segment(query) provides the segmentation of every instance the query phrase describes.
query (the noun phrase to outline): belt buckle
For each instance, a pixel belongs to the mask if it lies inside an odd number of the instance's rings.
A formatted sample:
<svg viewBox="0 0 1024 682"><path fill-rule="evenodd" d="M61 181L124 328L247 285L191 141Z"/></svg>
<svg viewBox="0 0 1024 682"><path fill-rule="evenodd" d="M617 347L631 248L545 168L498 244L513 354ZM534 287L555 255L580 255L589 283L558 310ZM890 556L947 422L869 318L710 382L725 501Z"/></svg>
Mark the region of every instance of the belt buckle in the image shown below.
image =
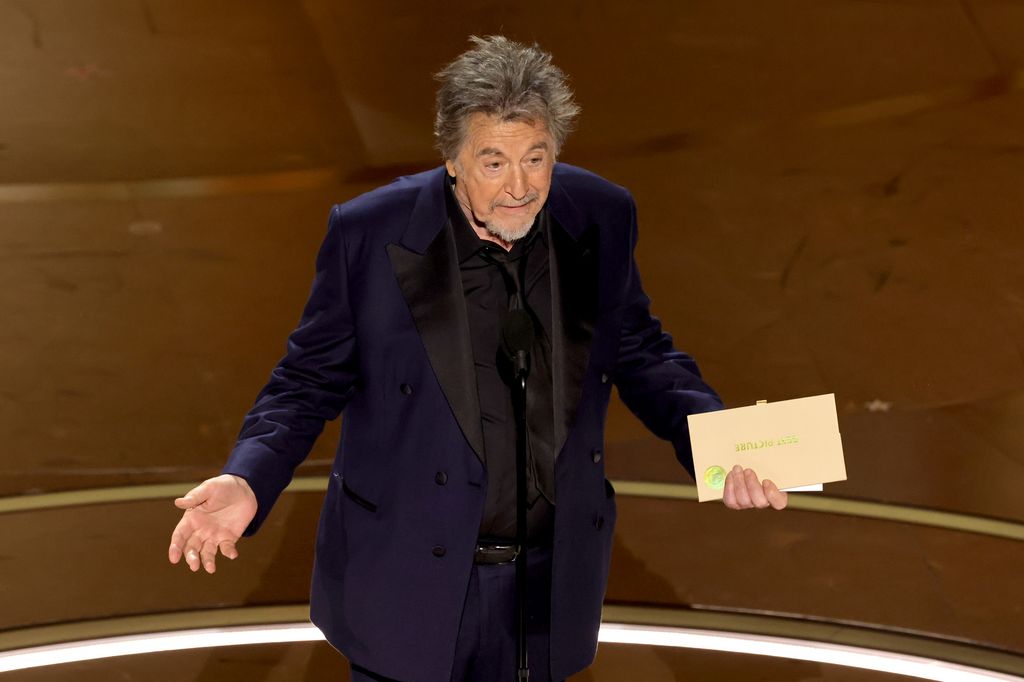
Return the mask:
<svg viewBox="0 0 1024 682"><path fill-rule="evenodd" d="M498 565L512 562L516 559L520 551L518 545L479 544L478 542L474 555L474 560L476 564L494 565Z"/></svg>

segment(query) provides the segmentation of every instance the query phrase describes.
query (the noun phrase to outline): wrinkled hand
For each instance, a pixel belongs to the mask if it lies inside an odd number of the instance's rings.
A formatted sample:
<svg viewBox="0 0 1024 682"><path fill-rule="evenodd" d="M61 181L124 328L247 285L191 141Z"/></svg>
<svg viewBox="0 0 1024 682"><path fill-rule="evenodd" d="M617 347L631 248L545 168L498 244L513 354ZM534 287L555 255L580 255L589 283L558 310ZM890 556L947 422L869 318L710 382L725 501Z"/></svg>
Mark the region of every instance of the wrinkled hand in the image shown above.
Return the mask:
<svg viewBox="0 0 1024 682"><path fill-rule="evenodd" d="M257 502L255 495L245 480L237 476L225 474L205 481L174 502L175 506L186 511L172 533L168 556L171 564L177 564L183 556L190 569L195 573L201 566L210 574L215 572L217 551L231 560L239 556L235 544L256 514Z"/></svg>
<svg viewBox="0 0 1024 682"><path fill-rule="evenodd" d="M770 506L777 510L784 509L788 503L788 493L779 490L773 482L767 479L762 482L752 469L744 469L737 465L730 472L726 478L723 493L723 501L726 507L734 509L766 508Z"/></svg>

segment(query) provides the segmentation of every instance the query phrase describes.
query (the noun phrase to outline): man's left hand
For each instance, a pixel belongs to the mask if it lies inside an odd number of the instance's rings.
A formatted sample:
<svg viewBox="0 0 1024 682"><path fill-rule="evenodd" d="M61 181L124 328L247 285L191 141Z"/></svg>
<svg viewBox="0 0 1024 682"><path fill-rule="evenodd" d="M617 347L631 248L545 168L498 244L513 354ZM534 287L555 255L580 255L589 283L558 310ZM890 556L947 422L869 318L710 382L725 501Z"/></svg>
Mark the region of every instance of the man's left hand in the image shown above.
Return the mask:
<svg viewBox="0 0 1024 682"><path fill-rule="evenodd" d="M779 490L777 486L770 480L761 481L752 469L744 469L736 464L726 478L723 493L723 501L726 507L734 509L766 508L770 506L777 510L784 509L788 503L788 493Z"/></svg>

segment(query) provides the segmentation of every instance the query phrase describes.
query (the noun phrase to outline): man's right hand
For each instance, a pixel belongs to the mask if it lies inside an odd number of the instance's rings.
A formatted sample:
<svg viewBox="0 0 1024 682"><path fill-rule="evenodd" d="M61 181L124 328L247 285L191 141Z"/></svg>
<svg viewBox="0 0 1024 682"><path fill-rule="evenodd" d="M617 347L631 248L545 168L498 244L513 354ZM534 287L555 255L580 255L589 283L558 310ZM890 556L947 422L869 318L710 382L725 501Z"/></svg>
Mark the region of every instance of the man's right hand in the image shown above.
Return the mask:
<svg viewBox="0 0 1024 682"><path fill-rule="evenodd" d="M236 543L255 516L257 509L257 500L248 483L238 476L224 474L205 481L174 502L175 506L184 510L183 516L173 531L168 554L169 561L176 565L183 556L190 569L195 573L201 566L210 574L215 572L217 550L230 559L235 559L238 555Z"/></svg>

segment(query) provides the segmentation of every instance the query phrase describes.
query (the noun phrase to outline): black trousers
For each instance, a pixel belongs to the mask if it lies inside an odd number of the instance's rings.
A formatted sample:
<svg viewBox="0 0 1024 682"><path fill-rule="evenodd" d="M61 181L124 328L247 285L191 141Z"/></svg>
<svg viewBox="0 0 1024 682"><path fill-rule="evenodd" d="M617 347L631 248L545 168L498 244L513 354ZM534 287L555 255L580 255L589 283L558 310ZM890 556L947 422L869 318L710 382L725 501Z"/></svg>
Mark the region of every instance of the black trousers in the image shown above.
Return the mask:
<svg viewBox="0 0 1024 682"><path fill-rule="evenodd" d="M517 656L516 648L515 565L511 563L498 565L473 565L459 630L451 682L512 682L516 679ZM552 682L549 669L549 657L551 549L530 549L528 555L528 657L531 682ZM373 673L352 662L351 682L402 682Z"/></svg>

